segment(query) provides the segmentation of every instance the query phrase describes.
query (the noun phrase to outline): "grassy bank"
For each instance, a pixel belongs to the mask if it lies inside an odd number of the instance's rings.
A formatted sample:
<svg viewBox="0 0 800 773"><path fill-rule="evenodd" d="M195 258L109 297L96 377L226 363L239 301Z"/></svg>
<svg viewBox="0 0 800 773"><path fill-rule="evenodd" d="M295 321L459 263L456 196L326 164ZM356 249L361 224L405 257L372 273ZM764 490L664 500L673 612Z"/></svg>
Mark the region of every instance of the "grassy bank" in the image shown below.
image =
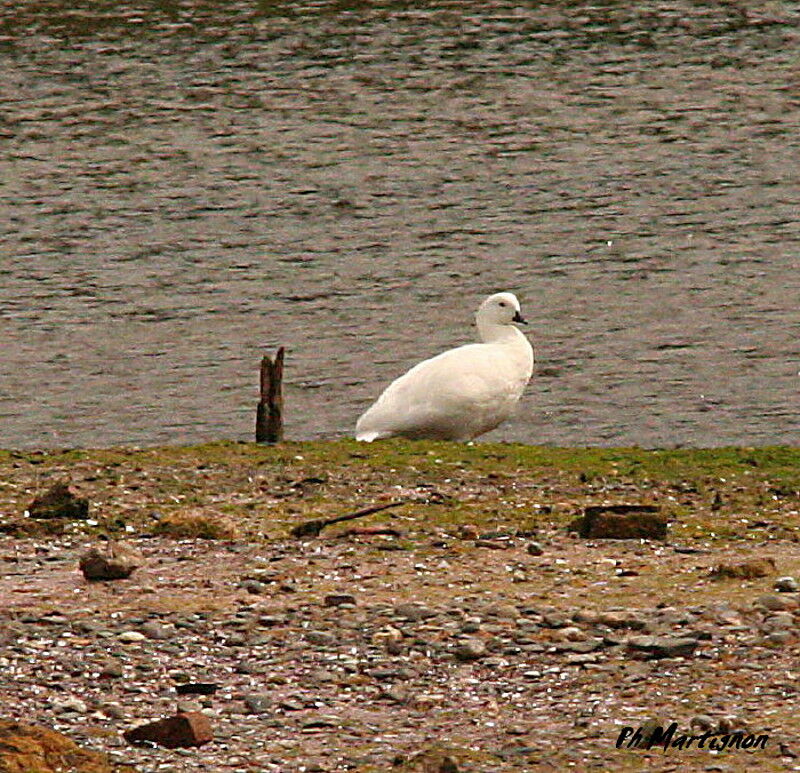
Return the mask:
<svg viewBox="0 0 800 773"><path fill-rule="evenodd" d="M386 442L370 445L338 441L283 444L275 447L226 442L184 447L26 452L0 451L0 516L5 523L22 515L33 496L52 482L66 478L91 502L93 523L73 525L74 530L109 533L171 533L180 536L237 537L251 541L285 537L291 527L306 519L339 515L376 502L402 499L406 504L397 510L369 517L364 523L413 523L416 533L473 524L484 530L534 530L566 525L584 505L611 502L657 503L673 520L672 535L678 539L757 540L793 537L797 525L800 484L800 449L780 447L664 450L532 447L519 445Z"/></svg>

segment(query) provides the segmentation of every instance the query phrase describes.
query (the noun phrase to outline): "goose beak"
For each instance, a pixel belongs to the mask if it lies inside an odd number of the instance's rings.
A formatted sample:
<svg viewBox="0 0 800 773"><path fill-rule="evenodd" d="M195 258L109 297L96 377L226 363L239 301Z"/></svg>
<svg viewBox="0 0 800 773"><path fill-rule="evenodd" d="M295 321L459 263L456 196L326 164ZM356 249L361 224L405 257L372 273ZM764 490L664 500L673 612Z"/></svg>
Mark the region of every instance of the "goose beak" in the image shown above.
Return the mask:
<svg viewBox="0 0 800 773"><path fill-rule="evenodd" d="M511 321L518 323L523 324L528 324L524 318L521 315L519 311L516 311L514 316Z"/></svg>

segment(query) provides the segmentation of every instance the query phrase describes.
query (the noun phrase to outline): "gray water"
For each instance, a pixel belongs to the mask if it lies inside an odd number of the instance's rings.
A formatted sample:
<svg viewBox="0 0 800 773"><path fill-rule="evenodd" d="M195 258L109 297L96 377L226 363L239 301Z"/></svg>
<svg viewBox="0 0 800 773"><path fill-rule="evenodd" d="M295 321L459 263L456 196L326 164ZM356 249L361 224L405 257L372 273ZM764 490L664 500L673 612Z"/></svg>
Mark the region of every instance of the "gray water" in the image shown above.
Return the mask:
<svg viewBox="0 0 800 773"><path fill-rule="evenodd" d="M286 434L294 439L343 436L386 383L420 359L473 338L472 313L485 293L508 288L520 296L537 357L536 372L515 418L486 439L558 444L645 445L797 444L800 425L800 222L800 2L771 2L748 14L724 2L601 3L415 2L70 2L0 3L0 347L0 446L18 448L172 443L252 438L260 356L287 345Z"/></svg>

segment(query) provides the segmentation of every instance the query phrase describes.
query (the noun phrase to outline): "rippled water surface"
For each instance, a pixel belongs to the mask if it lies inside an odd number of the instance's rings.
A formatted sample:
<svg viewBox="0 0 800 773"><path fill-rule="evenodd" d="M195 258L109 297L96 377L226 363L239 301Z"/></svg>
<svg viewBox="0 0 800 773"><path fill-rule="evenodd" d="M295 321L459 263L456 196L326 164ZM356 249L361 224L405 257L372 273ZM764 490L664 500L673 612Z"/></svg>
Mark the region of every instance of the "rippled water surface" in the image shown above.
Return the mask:
<svg viewBox="0 0 800 773"><path fill-rule="evenodd" d="M562 444L716 445L798 443L800 347L800 2L733 5L726 2L591 3L409 2L82 2L0 0L0 230L0 447L34 447L148 444L251 437L260 354L287 345L287 435L299 439L343 435L385 384L419 359L473 338L473 309L486 292L507 288L520 295L536 351L538 369L514 420L486 438Z"/></svg>

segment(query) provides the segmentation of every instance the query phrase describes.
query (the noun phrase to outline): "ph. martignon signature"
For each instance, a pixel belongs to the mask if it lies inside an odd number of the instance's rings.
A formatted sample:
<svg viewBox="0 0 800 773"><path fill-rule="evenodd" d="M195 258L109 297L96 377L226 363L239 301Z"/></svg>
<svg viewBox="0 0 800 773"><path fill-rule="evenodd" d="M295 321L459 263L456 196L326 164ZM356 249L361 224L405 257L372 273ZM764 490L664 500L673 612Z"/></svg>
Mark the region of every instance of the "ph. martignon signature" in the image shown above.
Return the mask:
<svg viewBox="0 0 800 773"><path fill-rule="evenodd" d="M678 734L678 722L673 722L665 731L662 726L637 728L626 726L622 728L616 741L616 748L637 748L650 749L661 746L665 752L669 749L683 750L693 748L708 749L714 751L721 751L735 749L765 749L769 738L767 734L756 735L739 731L725 733L709 731L700 735L690 734Z"/></svg>

